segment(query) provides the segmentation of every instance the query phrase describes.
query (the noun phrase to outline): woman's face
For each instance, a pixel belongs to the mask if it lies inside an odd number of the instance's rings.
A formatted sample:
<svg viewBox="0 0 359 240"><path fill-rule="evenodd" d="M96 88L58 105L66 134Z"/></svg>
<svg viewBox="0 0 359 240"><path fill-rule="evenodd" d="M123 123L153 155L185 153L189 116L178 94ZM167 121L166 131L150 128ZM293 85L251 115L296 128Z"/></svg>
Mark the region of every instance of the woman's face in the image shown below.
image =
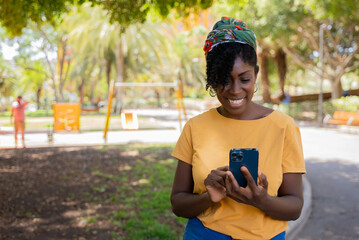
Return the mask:
<svg viewBox="0 0 359 240"><path fill-rule="evenodd" d="M236 57L230 76L229 83L225 86L219 86L216 93L218 99L222 105L220 109L222 115L229 118L238 119L246 119L250 114L250 108L251 102L254 92L255 84L257 76L255 72L255 68L242 61L241 57Z"/></svg>

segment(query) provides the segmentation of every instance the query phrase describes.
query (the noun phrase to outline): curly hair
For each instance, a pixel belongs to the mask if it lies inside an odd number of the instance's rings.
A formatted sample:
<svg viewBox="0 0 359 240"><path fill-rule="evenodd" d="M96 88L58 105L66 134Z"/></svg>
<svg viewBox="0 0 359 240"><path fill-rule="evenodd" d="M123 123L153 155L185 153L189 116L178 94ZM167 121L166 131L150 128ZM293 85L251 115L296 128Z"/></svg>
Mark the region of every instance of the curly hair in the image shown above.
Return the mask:
<svg viewBox="0 0 359 240"><path fill-rule="evenodd" d="M257 56L255 51L250 45L236 42L228 42L230 43L219 44L210 51L206 56L206 60L207 64L206 71L207 76L206 81L206 90L210 90L209 91L212 96L216 92L219 86L226 86L229 82L231 72L236 58L240 57L242 61L254 67L257 74L259 68L257 65Z"/></svg>

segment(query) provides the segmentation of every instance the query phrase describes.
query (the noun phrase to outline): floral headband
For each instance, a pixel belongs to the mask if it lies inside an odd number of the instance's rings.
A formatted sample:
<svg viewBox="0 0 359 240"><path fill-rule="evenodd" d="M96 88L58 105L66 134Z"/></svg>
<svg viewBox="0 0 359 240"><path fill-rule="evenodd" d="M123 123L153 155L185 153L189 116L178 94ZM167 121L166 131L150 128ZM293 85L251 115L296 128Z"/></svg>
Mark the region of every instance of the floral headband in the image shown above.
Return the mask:
<svg viewBox="0 0 359 240"><path fill-rule="evenodd" d="M248 29L246 23L240 20L234 18L228 17L222 17L220 21L215 24L212 30L208 35L203 49L206 54L212 50L216 45L229 42L237 42L250 45L256 52L256 36L252 31Z"/></svg>

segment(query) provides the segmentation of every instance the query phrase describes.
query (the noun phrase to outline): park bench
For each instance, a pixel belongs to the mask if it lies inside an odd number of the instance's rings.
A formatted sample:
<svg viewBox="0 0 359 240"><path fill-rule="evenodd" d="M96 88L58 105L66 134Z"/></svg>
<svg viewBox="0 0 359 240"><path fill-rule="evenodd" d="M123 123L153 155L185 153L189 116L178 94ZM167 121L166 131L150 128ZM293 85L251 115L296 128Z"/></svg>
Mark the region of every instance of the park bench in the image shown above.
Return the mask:
<svg viewBox="0 0 359 240"><path fill-rule="evenodd" d="M95 106L91 107L85 107L81 109L81 112L84 113L89 113L93 112L98 113L100 109L99 107Z"/></svg>
<svg viewBox="0 0 359 240"><path fill-rule="evenodd" d="M343 125L354 126L359 126L359 113L355 112L336 111L335 111L332 118L328 115L324 118L324 123L329 124Z"/></svg>

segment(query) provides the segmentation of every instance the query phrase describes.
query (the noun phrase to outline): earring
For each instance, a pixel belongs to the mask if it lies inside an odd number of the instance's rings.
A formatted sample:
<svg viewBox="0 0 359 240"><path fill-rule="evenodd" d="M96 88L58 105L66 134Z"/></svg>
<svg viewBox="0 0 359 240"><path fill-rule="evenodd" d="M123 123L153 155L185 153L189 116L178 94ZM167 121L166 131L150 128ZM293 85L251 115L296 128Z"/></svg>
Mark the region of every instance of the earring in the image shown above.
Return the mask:
<svg viewBox="0 0 359 240"><path fill-rule="evenodd" d="M255 93L258 91L258 83L256 81L255 86L254 94Z"/></svg>
<svg viewBox="0 0 359 240"><path fill-rule="evenodd" d="M216 92L211 86L209 90L209 94L211 97L215 97L216 96Z"/></svg>

